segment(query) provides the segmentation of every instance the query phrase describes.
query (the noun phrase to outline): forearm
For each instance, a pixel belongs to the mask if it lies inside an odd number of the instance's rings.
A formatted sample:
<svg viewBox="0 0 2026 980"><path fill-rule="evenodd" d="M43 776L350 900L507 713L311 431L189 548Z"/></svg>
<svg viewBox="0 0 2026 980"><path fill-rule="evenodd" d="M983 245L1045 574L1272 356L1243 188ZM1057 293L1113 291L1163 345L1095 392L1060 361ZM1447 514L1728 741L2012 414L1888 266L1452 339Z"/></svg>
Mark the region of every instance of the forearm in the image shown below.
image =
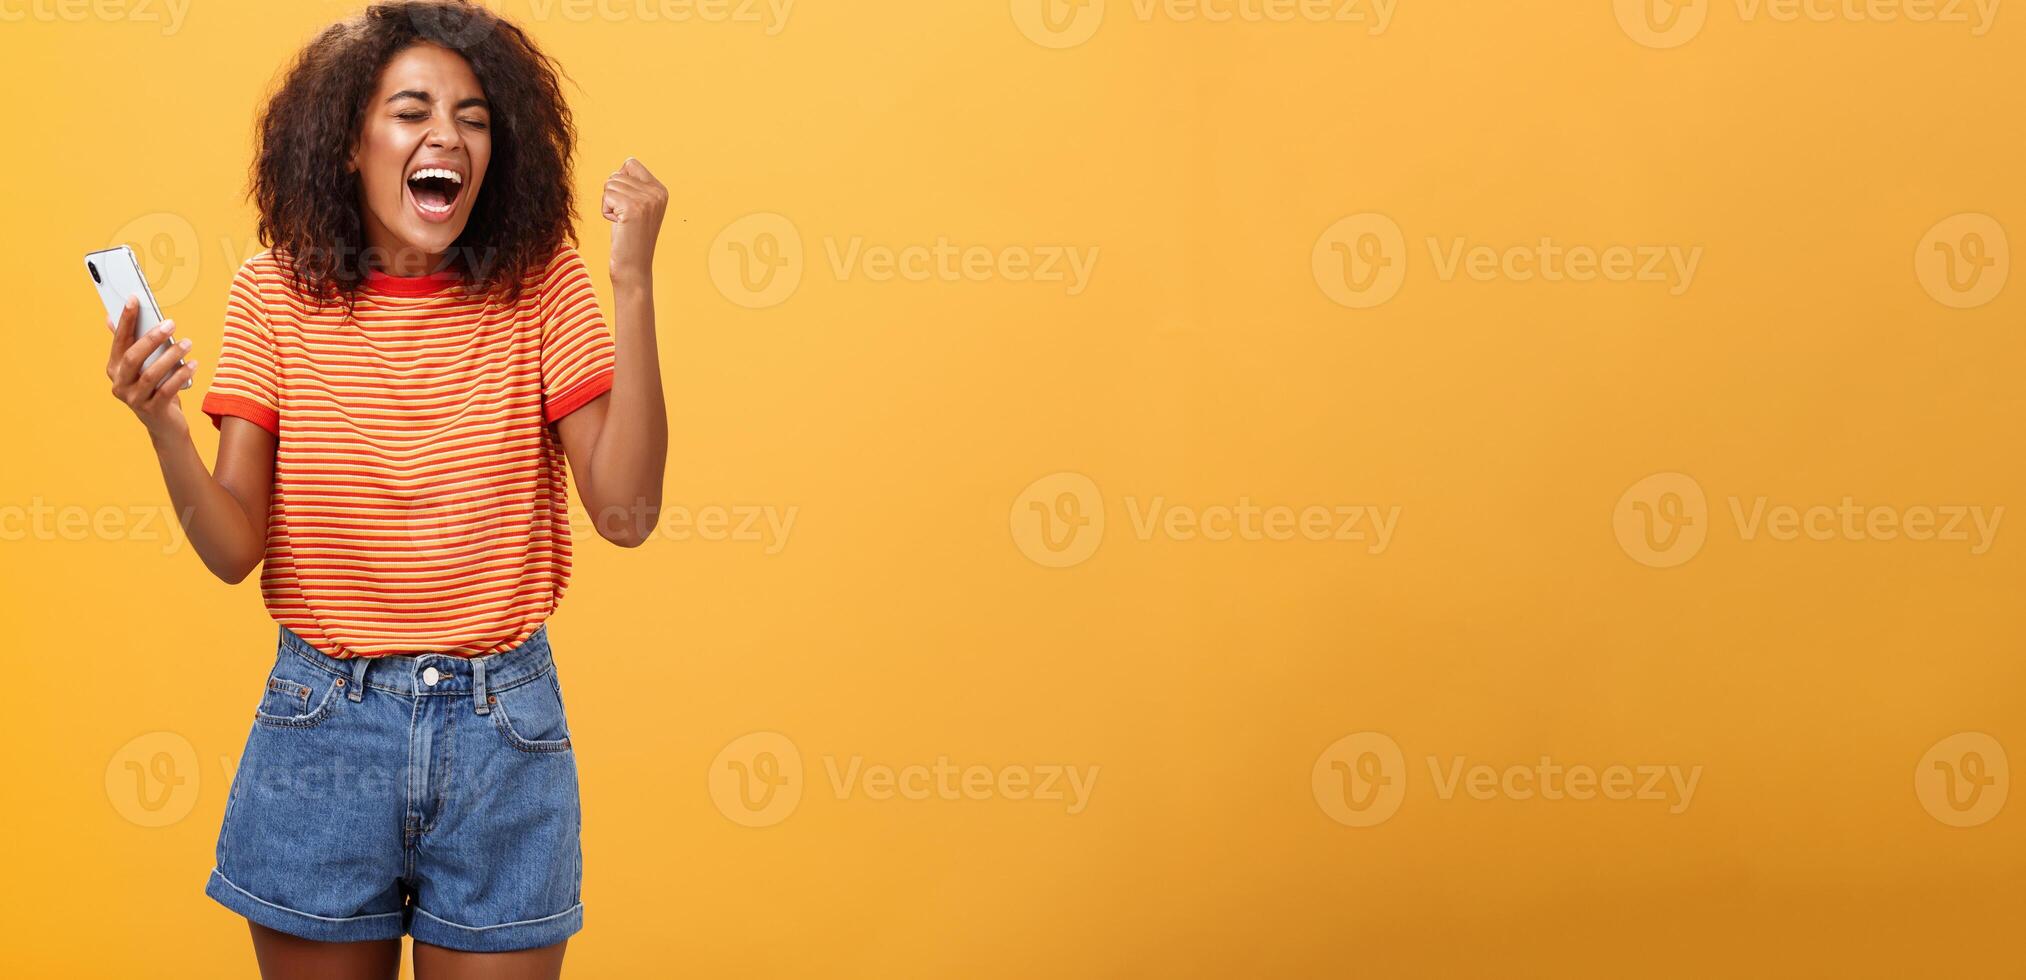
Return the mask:
<svg viewBox="0 0 2026 980"><path fill-rule="evenodd" d="M266 546L244 504L217 480L201 459L186 427L150 436L178 519L206 567L226 583L238 583L261 561Z"/></svg>
<svg viewBox="0 0 2026 980"><path fill-rule="evenodd" d="M656 337L655 315L651 281L615 281L615 370L608 411L591 455L588 485L599 498L591 505L595 514L610 517L600 522L622 544L639 545L658 523L667 453L667 424Z"/></svg>

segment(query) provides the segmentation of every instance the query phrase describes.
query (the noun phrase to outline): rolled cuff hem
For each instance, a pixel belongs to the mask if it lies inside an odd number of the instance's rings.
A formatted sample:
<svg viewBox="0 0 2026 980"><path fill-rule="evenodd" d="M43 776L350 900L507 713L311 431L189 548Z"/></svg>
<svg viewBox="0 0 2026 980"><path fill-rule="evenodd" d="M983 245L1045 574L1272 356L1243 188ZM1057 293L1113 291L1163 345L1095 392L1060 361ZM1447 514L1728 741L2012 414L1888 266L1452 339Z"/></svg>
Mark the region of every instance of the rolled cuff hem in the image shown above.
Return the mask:
<svg viewBox="0 0 2026 980"><path fill-rule="evenodd" d="M550 423L559 420L612 388L614 369L606 368L588 377L546 402L544 421Z"/></svg>
<svg viewBox="0 0 2026 980"><path fill-rule="evenodd" d="M243 418L279 437L278 427L279 417L276 411L253 401L239 396L210 393L204 398L201 409L212 421L215 428L222 429L222 416L229 415Z"/></svg>
<svg viewBox="0 0 2026 980"><path fill-rule="evenodd" d="M419 907L414 907L409 931L415 940L450 949L471 952L503 952L552 946L582 930L583 906L581 902L563 912L543 918L483 927L464 926L432 915Z"/></svg>
<svg viewBox="0 0 2026 980"><path fill-rule="evenodd" d="M239 887L214 869L205 887L205 893L220 904L257 924L306 939L330 942L353 942L378 940L400 937L404 931L404 913L400 911L336 918L313 915L263 900Z"/></svg>

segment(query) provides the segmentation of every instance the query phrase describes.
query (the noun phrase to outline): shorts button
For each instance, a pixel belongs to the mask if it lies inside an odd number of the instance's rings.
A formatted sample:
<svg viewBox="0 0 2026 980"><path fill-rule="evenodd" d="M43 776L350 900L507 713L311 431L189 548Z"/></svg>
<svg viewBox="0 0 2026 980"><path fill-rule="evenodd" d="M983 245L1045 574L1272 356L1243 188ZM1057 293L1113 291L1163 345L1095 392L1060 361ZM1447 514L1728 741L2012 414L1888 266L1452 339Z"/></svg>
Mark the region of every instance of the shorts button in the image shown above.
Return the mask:
<svg viewBox="0 0 2026 980"><path fill-rule="evenodd" d="M432 666L425 669L422 676L425 685L434 687L442 676L436 667Z"/></svg>

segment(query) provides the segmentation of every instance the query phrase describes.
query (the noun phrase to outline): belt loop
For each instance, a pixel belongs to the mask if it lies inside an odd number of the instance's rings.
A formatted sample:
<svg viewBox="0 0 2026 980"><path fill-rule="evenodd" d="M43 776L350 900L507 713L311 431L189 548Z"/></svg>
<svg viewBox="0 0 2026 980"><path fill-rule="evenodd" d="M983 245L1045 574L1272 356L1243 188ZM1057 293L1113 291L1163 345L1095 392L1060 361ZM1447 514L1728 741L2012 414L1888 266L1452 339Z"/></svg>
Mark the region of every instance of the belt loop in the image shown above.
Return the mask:
<svg viewBox="0 0 2026 980"><path fill-rule="evenodd" d="M486 680L487 655L471 659L473 698L476 714L483 716L490 713Z"/></svg>
<svg viewBox="0 0 2026 980"><path fill-rule="evenodd" d="M361 702L365 686L365 677L371 658L356 655L353 659L351 684L347 697L354 702Z"/></svg>

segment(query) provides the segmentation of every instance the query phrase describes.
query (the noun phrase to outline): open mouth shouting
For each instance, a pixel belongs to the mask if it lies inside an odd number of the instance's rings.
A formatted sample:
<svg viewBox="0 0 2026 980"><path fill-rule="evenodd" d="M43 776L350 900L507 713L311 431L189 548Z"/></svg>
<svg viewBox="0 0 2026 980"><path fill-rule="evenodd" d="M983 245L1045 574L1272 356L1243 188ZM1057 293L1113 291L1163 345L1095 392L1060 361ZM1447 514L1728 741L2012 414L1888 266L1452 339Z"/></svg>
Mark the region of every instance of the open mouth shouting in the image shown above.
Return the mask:
<svg viewBox="0 0 2026 980"><path fill-rule="evenodd" d="M464 174L460 171L447 166L433 165L421 167L410 173L406 181L407 195L422 220L432 222L450 221L463 188Z"/></svg>

